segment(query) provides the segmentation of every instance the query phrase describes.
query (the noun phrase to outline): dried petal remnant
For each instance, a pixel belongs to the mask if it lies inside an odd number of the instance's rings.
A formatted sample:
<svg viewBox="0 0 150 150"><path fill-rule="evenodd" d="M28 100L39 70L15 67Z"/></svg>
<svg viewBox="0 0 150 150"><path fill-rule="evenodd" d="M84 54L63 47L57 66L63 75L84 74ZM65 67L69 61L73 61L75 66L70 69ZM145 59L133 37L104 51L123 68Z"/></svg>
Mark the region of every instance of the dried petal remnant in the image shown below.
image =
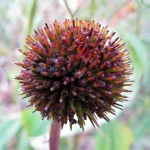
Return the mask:
<svg viewBox="0 0 150 150"><path fill-rule="evenodd" d="M35 105L35 111L40 111L43 118L52 118L56 121L61 121L63 126L69 120L71 129L73 124L78 123L82 129L84 129L85 121L88 117L93 125L98 125L95 117L103 118L108 121L107 113L115 114L114 107L121 109L121 105L117 103L123 101L128 97L122 95L122 92L131 92L123 87L130 86L129 82L131 82L128 75L131 75L133 70L130 65L130 59L127 50L124 49L124 44L120 43L120 38L114 38L115 32L109 32L106 26L102 28L100 24L93 22L95 21L90 22L86 20L82 22L83 21L77 19L75 20L66 20L62 23L55 21L53 26L45 25L44 29L38 29L33 36L28 36L26 40L28 47L28 51L18 50L25 55L24 61L16 63L16 64L22 67L21 74L15 78L20 80L23 93L26 97L30 97L29 103L30 106ZM75 115L77 116L77 120L75 119Z"/></svg>

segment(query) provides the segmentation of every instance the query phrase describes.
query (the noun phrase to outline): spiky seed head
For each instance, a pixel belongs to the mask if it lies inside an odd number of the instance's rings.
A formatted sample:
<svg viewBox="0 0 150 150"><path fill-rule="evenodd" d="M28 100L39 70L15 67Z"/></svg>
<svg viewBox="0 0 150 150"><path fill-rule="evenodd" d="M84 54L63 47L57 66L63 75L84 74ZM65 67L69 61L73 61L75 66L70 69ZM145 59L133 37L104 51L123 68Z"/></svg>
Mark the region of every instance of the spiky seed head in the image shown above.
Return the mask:
<svg viewBox="0 0 150 150"><path fill-rule="evenodd" d="M129 76L132 74L133 68L131 68L129 55L126 49L124 49L125 44L122 45L121 38L114 38L115 32L110 32L107 27L103 27L98 23L88 21L74 20L69 20L67 19L61 23L55 21L53 25L45 25L44 29L37 29L33 36L28 35L26 39L27 46L27 50L18 50L25 56L23 61L16 64L22 67L20 74L15 78L20 80L22 90L25 97L30 97L29 106L35 106L35 111L40 111L43 118L51 118L58 122L62 121L62 126L69 121L71 129L73 124L78 123L81 128L84 129L85 121L88 118L94 126L97 125L96 117L103 118L108 121L107 113L115 114L114 107L121 108L122 107L119 102L125 101L127 97L121 94L124 92L131 92L124 87L131 86Z"/></svg>

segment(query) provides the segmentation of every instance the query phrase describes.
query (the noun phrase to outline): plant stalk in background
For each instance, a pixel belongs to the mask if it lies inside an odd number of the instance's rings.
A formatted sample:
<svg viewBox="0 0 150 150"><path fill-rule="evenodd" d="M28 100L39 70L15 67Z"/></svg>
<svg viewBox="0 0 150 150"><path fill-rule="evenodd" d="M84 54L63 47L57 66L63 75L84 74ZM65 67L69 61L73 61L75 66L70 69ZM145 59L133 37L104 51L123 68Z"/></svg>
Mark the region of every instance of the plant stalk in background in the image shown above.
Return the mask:
<svg viewBox="0 0 150 150"><path fill-rule="evenodd" d="M78 11L79 11L80 7L82 4L84 0L79 0L78 5L78 6L74 12L73 13L69 6L67 0L64 0L64 3L67 10L72 20L73 19L74 19L75 16Z"/></svg>

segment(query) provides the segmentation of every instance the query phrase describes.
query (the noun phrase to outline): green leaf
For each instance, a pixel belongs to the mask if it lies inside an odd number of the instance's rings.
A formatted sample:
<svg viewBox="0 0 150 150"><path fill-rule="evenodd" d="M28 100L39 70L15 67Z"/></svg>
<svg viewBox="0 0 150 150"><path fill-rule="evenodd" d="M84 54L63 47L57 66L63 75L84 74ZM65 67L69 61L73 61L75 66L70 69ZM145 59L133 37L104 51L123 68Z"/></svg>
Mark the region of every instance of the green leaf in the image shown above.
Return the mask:
<svg viewBox="0 0 150 150"><path fill-rule="evenodd" d="M90 5L89 9L90 7L89 11L90 9L89 13L90 11L90 18L92 18L95 12L98 7L97 2L97 0L91 0Z"/></svg>
<svg viewBox="0 0 150 150"><path fill-rule="evenodd" d="M33 0L33 2L31 6L29 17L28 29L27 33L30 34L32 30L33 26L33 23L35 16L37 8L38 0Z"/></svg>
<svg viewBox="0 0 150 150"><path fill-rule="evenodd" d="M35 114L31 113L34 111L31 109L27 109L23 111L22 114L23 125L25 129L27 132L28 136L38 136L43 134L47 132L50 125L50 121L46 120L47 119L42 120L41 117L40 113L38 112L33 113Z"/></svg>
<svg viewBox="0 0 150 150"><path fill-rule="evenodd" d="M14 149L19 150L33 150L33 149L30 145L29 141L29 137L27 136L25 131L23 127L19 130L19 131L17 135L17 139L16 148Z"/></svg>
<svg viewBox="0 0 150 150"><path fill-rule="evenodd" d="M21 121L18 119L11 119L13 120L9 120L1 123L0 126L0 138L1 136L0 145L0 149L3 150L7 150L7 145L9 142L13 137L18 132L21 127Z"/></svg>
<svg viewBox="0 0 150 150"><path fill-rule="evenodd" d="M133 60L133 64L136 68L137 72L138 70L139 75L142 74L144 74L146 80L148 77L148 64L149 66L148 55L147 50L144 43L143 44L142 40L139 39L138 36L135 35L128 32L125 33L123 33L123 35L124 37L127 42L129 48L128 49L131 54L132 60Z"/></svg>
<svg viewBox="0 0 150 150"><path fill-rule="evenodd" d="M134 119L131 123L132 128L133 132L135 138L138 139L145 135L146 133L150 132L150 118L149 120L150 116L150 111L148 112L143 115L142 114L143 118L142 116L140 120L141 123L139 123L139 118Z"/></svg>
<svg viewBox="0 0 150 150"><path fill-rule="evenodd" d="M117 122L111 122L106 125L106 124L102 126L101 131L100 129L98 133L97 131L96 138L96 150L102 150L100 149L105 150L129 150L130 147L133 141L132 133L129 127L126 126Z"/></svg>
<svg viewBox="0 0 150 150"><path fill-rule="evenodd" d="M67 148L67 139L64 137L60 139L60 150L66 150Z"/></svg>

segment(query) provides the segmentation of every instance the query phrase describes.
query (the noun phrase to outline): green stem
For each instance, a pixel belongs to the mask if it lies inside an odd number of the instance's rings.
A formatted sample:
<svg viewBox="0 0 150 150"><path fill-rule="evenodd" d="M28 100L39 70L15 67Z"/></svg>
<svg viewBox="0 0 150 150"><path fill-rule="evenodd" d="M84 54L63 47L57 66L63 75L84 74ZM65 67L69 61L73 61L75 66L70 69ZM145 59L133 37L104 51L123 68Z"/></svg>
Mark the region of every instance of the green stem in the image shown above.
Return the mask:
<svg viewBox="0 0 150 150"><path fill-rule="evenodd" d="M32 5L31 8L29 16L29 21L28 26L27 33L30 34L32 30L33 24L34 19L36 14L38 2L38 0L34 0Z"/></svg>
<svg viewBox="0 0 150 150"><path fill-rule="evenodd" d="M74 15L69 6L67 2L67 0L64 0L64 1L66 8L68 11L71 17L71 19L74 19Z"/></svg>
<svg viewBox="0 0 150 150"><path fill-rule="evenodd" d="M56 122L53 120L52 120L50 132L50 139L49 144L50 150L59 150L59 142L60 136L61 126L61 122Z"/></svg>

